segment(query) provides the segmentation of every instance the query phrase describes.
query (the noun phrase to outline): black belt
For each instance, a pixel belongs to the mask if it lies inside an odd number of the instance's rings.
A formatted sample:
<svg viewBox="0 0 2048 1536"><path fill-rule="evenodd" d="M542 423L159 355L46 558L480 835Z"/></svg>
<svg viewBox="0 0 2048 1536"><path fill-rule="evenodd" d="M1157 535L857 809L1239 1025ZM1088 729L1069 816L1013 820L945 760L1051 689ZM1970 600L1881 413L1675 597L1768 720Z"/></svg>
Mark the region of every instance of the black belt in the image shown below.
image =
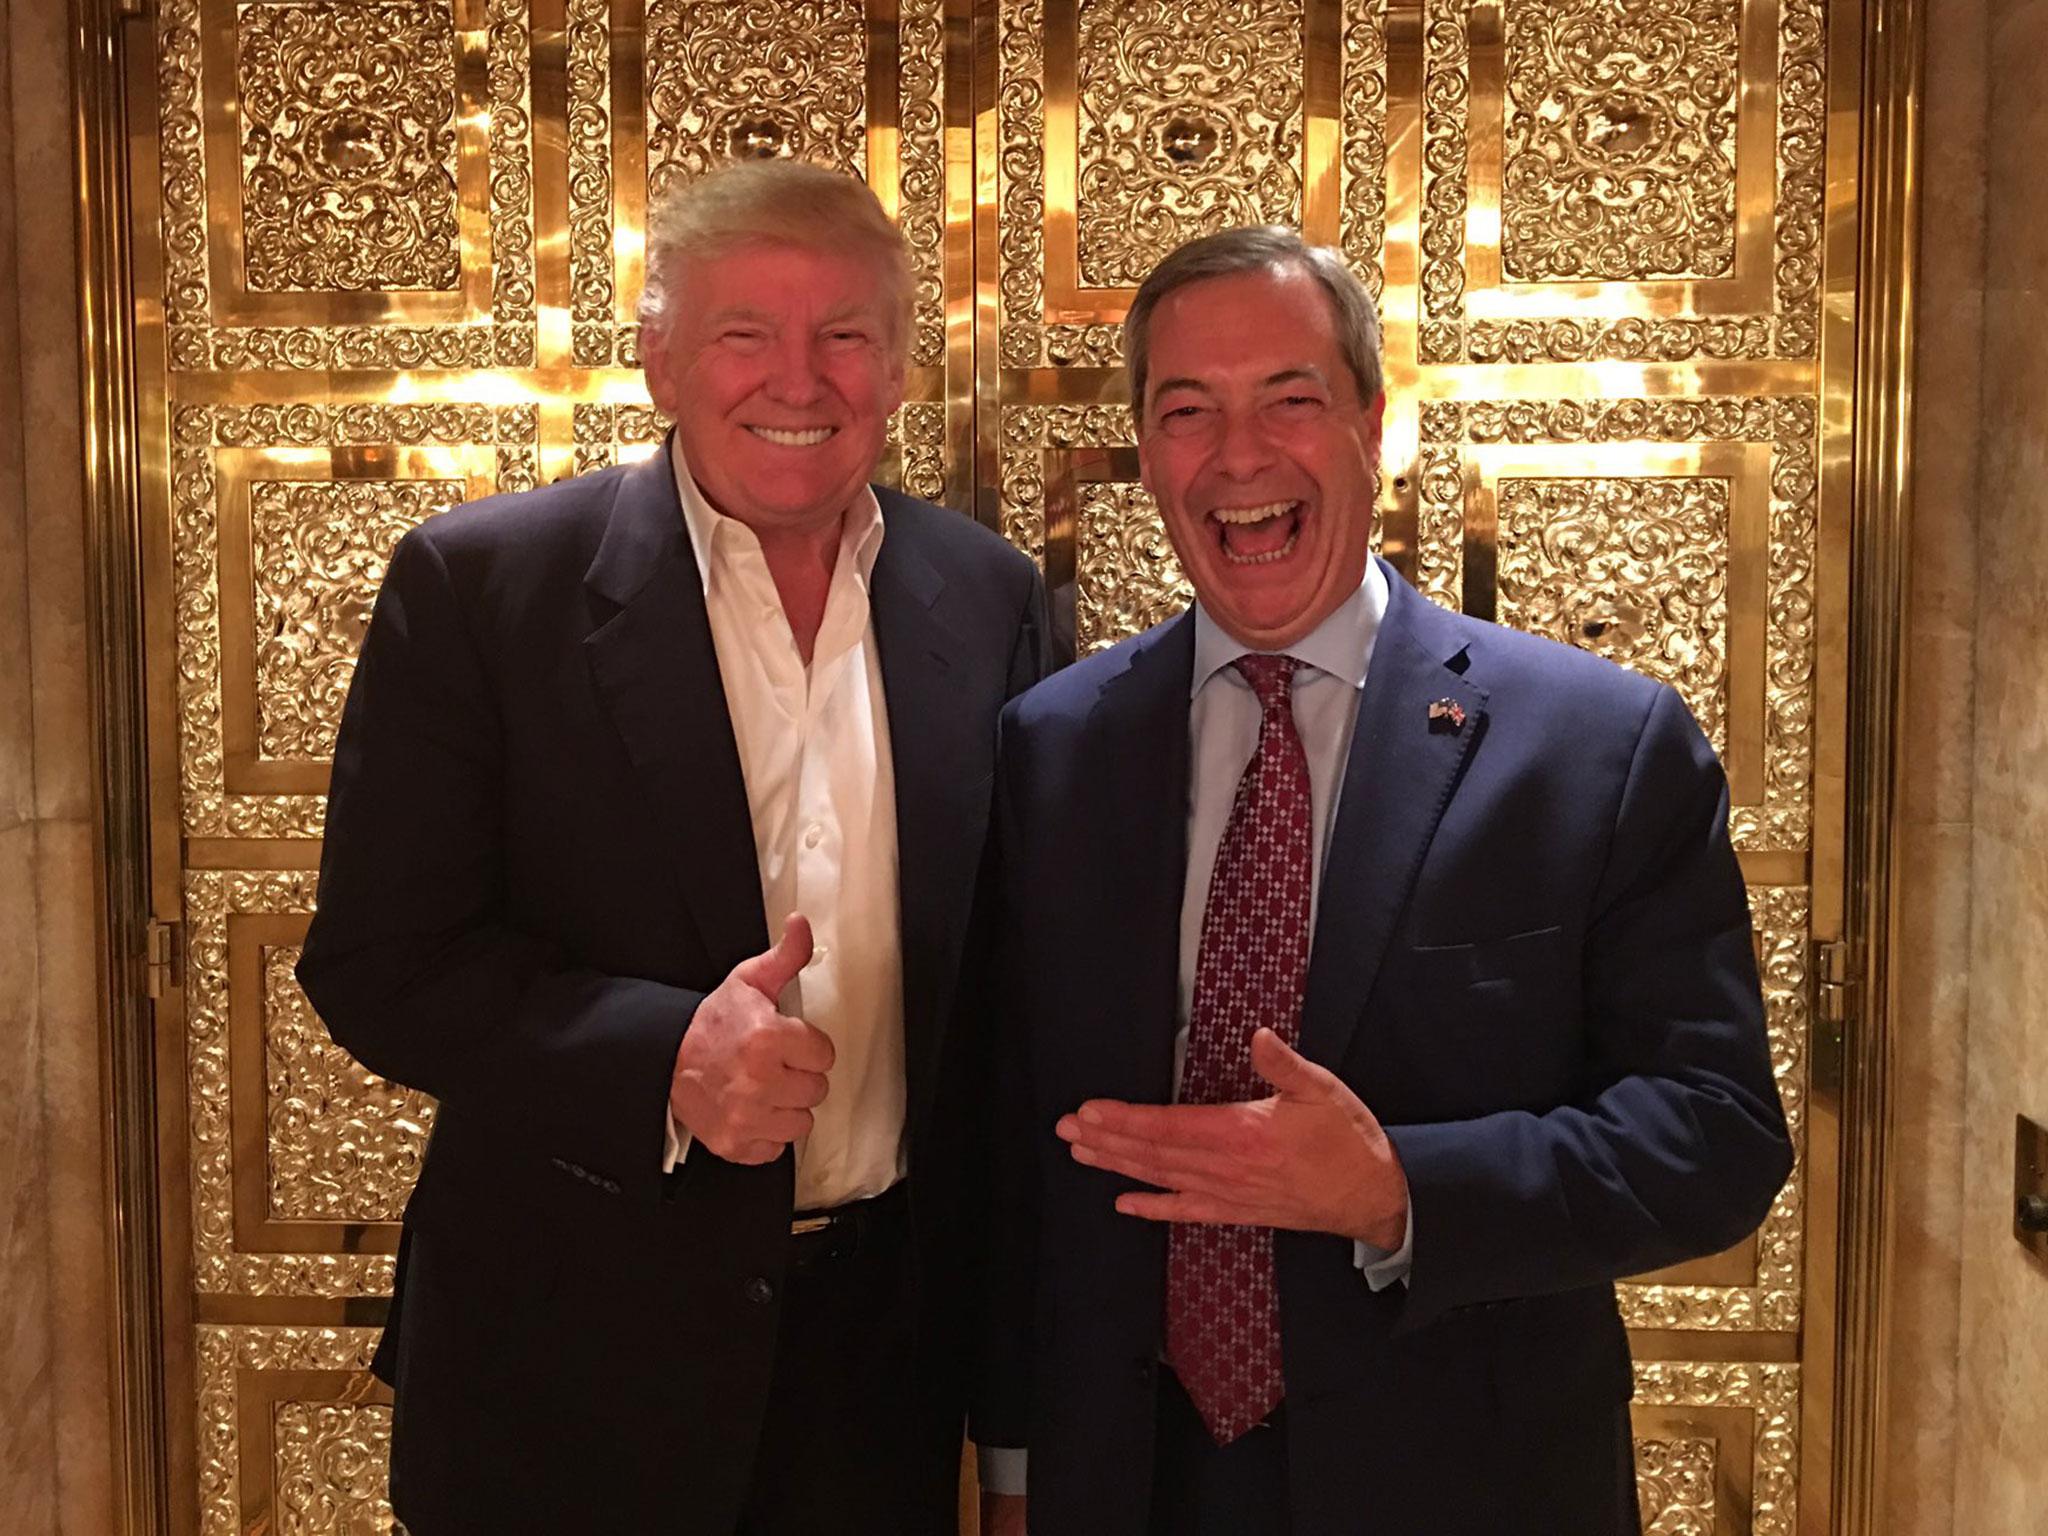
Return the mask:
<svg viewBox="0 0 2048 1536"><path fill-rule="evenodd" d="M791 1263L794 1268L806 1268L824 1261L849 1258L865 1249L872 1249L900 1239L910 1225L907 1181L901 1180L882 1194L821 1211L797 1213L791 1223Z"/></svg>

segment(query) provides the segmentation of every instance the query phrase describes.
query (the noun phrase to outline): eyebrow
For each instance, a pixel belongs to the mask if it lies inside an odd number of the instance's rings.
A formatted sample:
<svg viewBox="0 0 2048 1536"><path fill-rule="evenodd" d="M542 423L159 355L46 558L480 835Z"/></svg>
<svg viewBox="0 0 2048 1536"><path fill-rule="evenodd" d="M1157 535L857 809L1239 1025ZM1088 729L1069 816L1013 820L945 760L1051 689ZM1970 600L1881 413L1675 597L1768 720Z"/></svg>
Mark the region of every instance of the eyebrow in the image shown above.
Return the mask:
<svg viewBox="0 0 2048 1536"><path fill-rule="evenodd" d="M1259 388L1268 388L1301 381L1322 384L1326 382L1318 370L1308 367L1295 367L1276 372L1259 381ZM1187 389L1206 394L1213 394L1214 390L1207 382L1193 377L1171 377L1157 382L1150 387L1155 397L1176 389Z"/></svg>
<svg viewBox="0 0 2048 1536"><path fill-rule="evenodd" d="M768 312L743 306L730 306L709 312L704 321L707 326L715 326L736 321L746 321L763 324L772 323L773 317ZM880 319L872 303L859 301L836 310L820 318L818 325L822 328L840 324L850 319Z"/></svg>

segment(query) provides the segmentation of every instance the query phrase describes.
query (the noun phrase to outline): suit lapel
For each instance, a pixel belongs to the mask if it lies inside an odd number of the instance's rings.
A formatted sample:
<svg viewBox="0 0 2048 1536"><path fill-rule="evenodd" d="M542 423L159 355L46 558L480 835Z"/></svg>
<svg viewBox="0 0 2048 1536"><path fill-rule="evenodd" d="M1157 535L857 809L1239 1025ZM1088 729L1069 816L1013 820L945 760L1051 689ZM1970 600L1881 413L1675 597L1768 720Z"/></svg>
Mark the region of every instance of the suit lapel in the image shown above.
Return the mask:
<svg viewBox="0 0 2048 1536"><path fill-rule="evenodd" d="M989 782L972 767L988 762L991 743L980 739L986 714L970 707L951 657L963 643L946 618L946 582L916 545L914 526L906 517L889 518L895 493L880 490L886 532L871 575L871 623L882 671L895 789L909 1125L916 1127L929 1100L983 837L982 818L972 813L988 805Z"/></svg>
<svg viewBox="0 0 2048 1536"><path fill-rule="evenodd" d="M1408 901L1426 851L1460 777L1484 733L1486 692L1449 665L1465 651L1465 636L1438 610L1388 570L1389 602L1366 678L1323 877L1301 1025L1303 1054L1327 1065L1341 1061L1349 1046L1397 920ZM1463 710L1465 719L1455 730L1430 718L1431 705L1446 699Z"/></svg>
<svg viewBox="0 0 2048 1536"><path fill-rule="evenodd" d="M672 865L713 967L720 974L767 947L757 859L745 786L705 605L701 576L687 534L666 450L622 475L604 540L585 578L587 586L619 609L583 642L599 698L624 744L673 853Z"/></svg>
<svg viewBox="0 0 2048 1536"><path fill-rule="evenodd" d="M1111 873L1094 888L1101 908L1096 928L1110 949L1130 956L1122 975L1111 972L1103 979L1119 999L1127 1025L1097 1044L1106 1051L1126 1053L1105 1078L1105 1089L1136 1102L1166 1103L1172 1096L1172 1043L1177 1027L1181 906L1187 866L1186 832L1190 769L1189 718L1195 632L1191 614L1185 613L1133 644L1127 668L1103 684L1092 719L1095 775L1105 786L1102 821L1091 829L1090 865Z"/></svg>

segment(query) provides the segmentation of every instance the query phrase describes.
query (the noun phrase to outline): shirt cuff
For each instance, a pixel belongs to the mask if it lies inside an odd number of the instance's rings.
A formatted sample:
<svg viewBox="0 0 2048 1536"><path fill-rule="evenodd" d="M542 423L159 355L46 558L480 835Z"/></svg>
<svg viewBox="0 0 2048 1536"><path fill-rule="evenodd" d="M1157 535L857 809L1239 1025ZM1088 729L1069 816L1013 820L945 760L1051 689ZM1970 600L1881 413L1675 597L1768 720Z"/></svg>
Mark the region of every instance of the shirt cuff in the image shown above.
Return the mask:
<svg viewBox="0 0 2048 1536"><path fill-rule="evenodd" d="M1027 1482L1028 1449L1020 1447L978 1446L978 1477L982 1492L996 1495L1021 1497L1026 1494Z"/></svg>
<svg viewBox="0 0 2048 1536"><path fill-rule="evenodd" d="M692 1137L678 1126L672 1109L665 1111L664 1144L662 1171L664 1175L670 1173L683 1161L692 1142Z"/></svg>
<svg viewBox="0 0 2048 1536"><path fill-rule="evenodd" d="M1364 1277L1370 1289L1376 1293L1397 1282L1406 1285L1412 1267L1414 1227L1412 1202L1407 1213L1402 1245L1391 1254L1363 1241L1354 1240L1354 1263Z"/></svg>

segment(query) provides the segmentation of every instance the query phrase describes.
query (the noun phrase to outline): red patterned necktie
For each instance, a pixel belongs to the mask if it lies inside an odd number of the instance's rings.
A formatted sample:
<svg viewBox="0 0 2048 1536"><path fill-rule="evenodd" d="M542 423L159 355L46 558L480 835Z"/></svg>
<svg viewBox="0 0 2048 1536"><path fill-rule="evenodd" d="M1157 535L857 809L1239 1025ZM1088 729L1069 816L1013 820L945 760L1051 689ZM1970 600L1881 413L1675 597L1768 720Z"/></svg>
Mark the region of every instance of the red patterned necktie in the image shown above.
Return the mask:
<svg viewBox="0 0 2048 1536"><path fill-rule="evenodd" d="M1259 1026L1271 1027L1290 1047L1297 1043L1308 956L1312 870L1311 789L1306 756L1294 723L1290 694L1298 662L1289 656L1245 655L1234 664L1258 695L1262 716L1258 747L1239 782L1208 890L1197 958L1180 1100L1190 1104L1243 1102L1271 1096L1251 1065L1250 1042ZM1219 1445L1229 1443L1266 1418L1284 1397L1272 1229L1177 1223L1169 1227L1166 1332L1168 1360Z"/></svg>

